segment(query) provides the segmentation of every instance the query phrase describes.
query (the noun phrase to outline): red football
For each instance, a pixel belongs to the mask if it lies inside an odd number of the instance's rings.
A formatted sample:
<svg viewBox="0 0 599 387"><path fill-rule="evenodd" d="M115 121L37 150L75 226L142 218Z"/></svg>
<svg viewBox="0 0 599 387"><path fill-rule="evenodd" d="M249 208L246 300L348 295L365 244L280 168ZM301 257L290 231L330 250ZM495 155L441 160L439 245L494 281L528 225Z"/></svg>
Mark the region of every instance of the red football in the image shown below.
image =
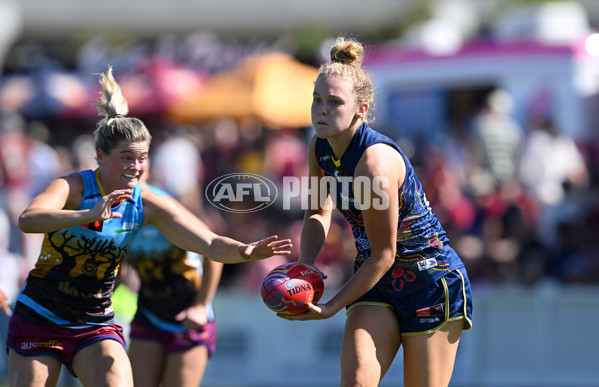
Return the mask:
<svg viewBox="0 0 599 387"><path fill-rule="evenodd" d="M298 314L308 310L307 303L317 303L322 295L324 288L324 284L322 276L320 272L312 266L295 262L291 262L279 266L273 269L265 278L262 285L261 292L262 298L265 304L272 310L278 313L287 314Z"/></svg>

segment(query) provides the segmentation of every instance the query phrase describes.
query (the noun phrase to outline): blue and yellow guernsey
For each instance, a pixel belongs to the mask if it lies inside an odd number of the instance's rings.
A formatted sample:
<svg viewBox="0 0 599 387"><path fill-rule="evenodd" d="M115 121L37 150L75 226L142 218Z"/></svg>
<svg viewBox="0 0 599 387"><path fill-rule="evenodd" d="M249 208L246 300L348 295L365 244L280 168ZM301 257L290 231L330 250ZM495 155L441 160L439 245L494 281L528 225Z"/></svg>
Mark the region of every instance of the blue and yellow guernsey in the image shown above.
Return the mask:
<svg viewBox="0 0 599 387"><path fill-rule="evenodd" d="M114 316L111 300L119 267L144 221L141 194L141 187L138 183L133 190L132 199L123 201L114 207L113 211L122 213L124 217L69 227L45 234L40 255L34 268L30 272L18 298L15 310L27 319L38 323L72 327L112 324ZM92 209L105 194L98 177L98 169L79 172L84 182L82 201L77 210Z"/></svg>
<svg viewBox="0 0 599 387"><path fill-rule="evenodd" d="M175 319L176 315L191 305L201 285L202 271L202 265L201 258L198 254L181 249L170 242L153 226L147 226L140 231L126 258L127 263L136 269L140 279L140 288L138 294L137 310L135 319L147 325L153 326L166 332L179 332L187 330ZM152 191L160 195L169 196L167 192L153 186L148 186ZM214 313L211 305L207 305L207 309L209 321L214 318Z"/></svg>
<svg viewBox="0 0 599 387"><path fill-rule="evenodd" d="M336 206L351 226L357 251L354 267L355 272L370 257L371 249L364 225L360 204L370 203L354 195L354 189L371 188L376 191L376 185L380 182L367 180L362 177L354 177L355 168L366 149L375 144L382 143L391 146L400 153L406 163L406 174L404 182L399 188L399 215L397 229L396 259L392 267L376 285L379 289L399 297L411 294L438 280L452 270L464 266L454 249L449 246L449 239L430 207L413 167L401 149L389 138L363 124L357 130L350 144L340 159L336 160L332 149L326 139L318 138L315 145L316 158L322 174L329 182L328 187ZM385 204L382 200L374 203Z"/></svg>

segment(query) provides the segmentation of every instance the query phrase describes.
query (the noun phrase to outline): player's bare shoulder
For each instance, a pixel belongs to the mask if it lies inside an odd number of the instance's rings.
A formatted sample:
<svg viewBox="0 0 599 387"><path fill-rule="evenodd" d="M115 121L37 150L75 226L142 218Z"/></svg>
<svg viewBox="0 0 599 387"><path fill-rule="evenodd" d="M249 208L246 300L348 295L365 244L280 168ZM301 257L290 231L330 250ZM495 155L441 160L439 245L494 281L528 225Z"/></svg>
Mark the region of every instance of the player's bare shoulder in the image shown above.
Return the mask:
<svg viewBox="0 0 599 387"><path fill-rule="evenodd" d="M389 145L384 143L378 143L367 148L364 152L356 168L356 174L378 176L396 176L401 177L405 175L405 163L401 154L396 149Z"/></svg>
<svg viewBox="0 0 599 387"><path fill-rule="evenodd" d="M82 176L78 173L74 172L57 178L52 182L48 188L55 190L54 192L58 192L63 190L66 192L67 198L65 206L66 209L74 209L78 207L82 201L85 185Z"/></svg>

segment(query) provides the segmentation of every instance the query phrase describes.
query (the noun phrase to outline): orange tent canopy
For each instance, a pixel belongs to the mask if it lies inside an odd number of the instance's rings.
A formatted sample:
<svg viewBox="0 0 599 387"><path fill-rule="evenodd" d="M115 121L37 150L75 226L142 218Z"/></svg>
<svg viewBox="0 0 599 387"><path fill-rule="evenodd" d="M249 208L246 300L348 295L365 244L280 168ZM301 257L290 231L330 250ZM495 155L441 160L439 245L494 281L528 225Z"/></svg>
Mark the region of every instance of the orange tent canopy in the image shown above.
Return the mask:
<svg viewBox="0 0 599 387"><path fill-rule="evenodd" d="M216 75L196 93L188 95L170 107L167 114L176 121L184 123L195 123L220 118L244 119L250 117L258 118L271 128L292 127L303 127L311 124L310 106L312 99L313 84L317 76L318 70L312 66L306 65L285 54L279 53L271 53L263 55L248 57L238 69Z"/></svg>

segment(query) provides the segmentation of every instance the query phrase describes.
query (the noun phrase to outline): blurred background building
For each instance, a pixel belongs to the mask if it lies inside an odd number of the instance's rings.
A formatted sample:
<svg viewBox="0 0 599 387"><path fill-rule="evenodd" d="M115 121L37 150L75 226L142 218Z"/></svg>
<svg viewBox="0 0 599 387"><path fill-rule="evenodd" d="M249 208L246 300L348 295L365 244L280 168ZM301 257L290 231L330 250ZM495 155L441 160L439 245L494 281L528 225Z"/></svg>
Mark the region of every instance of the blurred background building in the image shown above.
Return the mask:
<svg viewBox="0 0 599 387"><path fill-rule="evenodd" d="M14 221L27 202L53 178L77 169L96 168L91 137L97 117L92 102L99 88L94 75L112 65L134 116L143 119L153 135L154 184L167 188L219 232L247 241L273 233L299 240L302 214L297 204L287 208L278 202L259 213L224 212L210 205L203 189L210 181L229 173L252 173L266 177L282 189L285 176L306 176L306 143L313 133L309 111L312 83L335 37L344 33L367 43L366 65L377 85L374 128L392 137L410 157L421 178L429 200L466 265L475 290L474 329L464 334L451 386L599 386L598 335L589 323L599 318L599 198L597 182L599 166L599 0L474 0L276 1L108 0L98 3L69 0L0 0L0 208L5 215L0 255L0 287L13 296L38 255L40 236L21 234ZM344 316L340 313L330 320L298 324L278 319L260 302L259 285L268 271L289 258L277 257L266 261L227 266L215 303L219 333L217 353L208 365L205 386L332 386L338 384L338 355ZM317 265L328 275L324 299L350 276L354 249L350 231L340 217L334 223ZM402 368L394 365L381 385L401 386ZM127 325L131 307L117 303L122 324ZM0 381L6 377L5 358L0 350ZM77 383L67 378L63 385Z"/></svg>

